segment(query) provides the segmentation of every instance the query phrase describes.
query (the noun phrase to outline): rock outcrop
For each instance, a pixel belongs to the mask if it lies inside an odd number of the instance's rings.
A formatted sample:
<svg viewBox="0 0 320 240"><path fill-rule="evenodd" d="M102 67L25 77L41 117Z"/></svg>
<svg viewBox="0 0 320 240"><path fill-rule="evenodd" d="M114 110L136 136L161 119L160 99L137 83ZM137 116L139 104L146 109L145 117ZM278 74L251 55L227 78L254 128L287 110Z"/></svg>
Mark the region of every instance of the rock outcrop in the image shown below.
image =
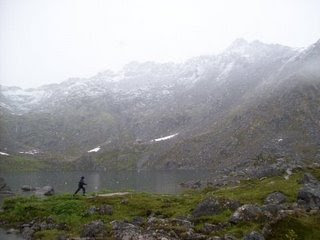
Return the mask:
<svg viewBox="0 0 320 240"><path fill-rule="evenodd" d="M225 200L212 198L208 198L203 201L204 202L199 203L193 211L192 214L193 217L198 217L212 215L216 215L227 209L236 210L237 208L241 206L241 204L237 201L229 200Z"/></svg>
<svg viewBox="0 0 320 240"><path fill-rule="evenodd" d="M105 228L105 227L102 221L98 220L99 221L94 221L88 224L84 225L83 231L82 232L81 237L85 237L91 239L91 238L96 239L103 239Z"/></svg>
<svg viewBox="0 0 320 240"><path fill-rule="evenodd" d="M320 183L315 177L310 174L305 174L302 180L304 184L302 188L300 190L298 194L297 201L299 205L300 206L306 208L307 210L316 209L320 209Z"/></svg>
<svg viewBox="0 0 320 240"><path fill-rule="evenodd" d="M262 211L260 207L256 205L248 204L247 204L240 207L235 211L230 219L230 222L234 224L236 224L240 222L247 222L258 221L262 219L263 219L264 216Z"/></svg>
<svg viewBox="0 0 320 240"><path fill-rule="evenodd" d="M279 192L275 192L270 194L266 197L265 202L265 204L282 204L286 202L287 202L287 198L283 193Z"/></svg>
<svg viewBox="0 0 320 240"><path fill-rule="evenodd" d="M54 188L51 186L43 186L45 187L40 188L35 191L35 195L40 196L50 196L54 195Z"/></svg>

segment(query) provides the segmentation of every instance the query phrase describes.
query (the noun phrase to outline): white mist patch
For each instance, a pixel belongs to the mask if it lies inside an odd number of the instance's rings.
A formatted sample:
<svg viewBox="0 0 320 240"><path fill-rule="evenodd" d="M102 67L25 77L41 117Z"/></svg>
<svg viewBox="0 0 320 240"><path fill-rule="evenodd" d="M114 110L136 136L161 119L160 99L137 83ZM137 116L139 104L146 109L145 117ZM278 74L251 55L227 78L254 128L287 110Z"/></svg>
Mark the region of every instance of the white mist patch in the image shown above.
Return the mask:
<svg viewBox="0 0 320 240"><path fill-rule="evenodd" d="M95 152L97 152L102 148L99 146L95 148L88 151L88 153Z"/></svg>
<svg viewBox="0 0 320 240"><path fill-rule="evenodd" d="M0 155L6 156L10 156L10 154L4 152L0 152Z"/></svg>
<svg viewBox="0 0 320 240"><path fill-rule="evenodd" d="M155 142L167 140L172 138L178 135L180 133L178 133L164 137L151 140L151 142Z"/></svg>

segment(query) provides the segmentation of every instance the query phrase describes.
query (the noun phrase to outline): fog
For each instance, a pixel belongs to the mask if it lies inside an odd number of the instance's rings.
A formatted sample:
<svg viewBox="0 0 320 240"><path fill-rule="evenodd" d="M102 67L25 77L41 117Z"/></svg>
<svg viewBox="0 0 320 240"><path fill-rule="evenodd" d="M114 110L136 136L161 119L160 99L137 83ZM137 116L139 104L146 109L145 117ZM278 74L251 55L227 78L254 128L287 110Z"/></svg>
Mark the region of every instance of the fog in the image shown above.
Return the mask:
<svg viewBox="0 0 320 240"><path fill-rule="evenodd" d="M213 54L221 51L237 38L244 38L250 41L257 39L267 43L277 43L294 47L304 47L318 40L320 36L320 0L284 0L280 1L234 0L213 1L209 0L154 1L146 0L133 1L129 0L100 1L96 0L57 0L53 1L45 0L0 0L0 84L20 86L26 88L56 82L60 82L70 77L88 77L107 69L117 70L130 61L157 61L161 62L172 61L180 62L190 57L205 54Z"/></svg>

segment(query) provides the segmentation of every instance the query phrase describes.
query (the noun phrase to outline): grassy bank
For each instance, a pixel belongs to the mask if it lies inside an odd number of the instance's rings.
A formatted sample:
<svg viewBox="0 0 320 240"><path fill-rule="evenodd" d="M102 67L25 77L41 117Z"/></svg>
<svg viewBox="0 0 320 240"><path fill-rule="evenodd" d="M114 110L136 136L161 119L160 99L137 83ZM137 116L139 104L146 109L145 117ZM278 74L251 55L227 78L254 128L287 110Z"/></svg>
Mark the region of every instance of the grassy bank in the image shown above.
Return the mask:
<svg viewBox="0 0 320 240"><path fill-rule="evenodd" d="M55 223L65 227L61 230L55 229L51 230L39 231L34 235L36 239L55 239L62 234L75 237L80 235L84 225L95 220L101 220L105 223L106 229L112 240L111 220L124 220L131 221L138 216L145 220L151 215L163 218L183 218L190 217L191 213L200 202L209 197L213 197L221 199L231 199L239 201L243 204L248 203L255 203L261 205L268 194L277 191L283 192L288 198L288 202L296 202L297 194L301 186L299 181L303 175L302 171L293 174L288 181L281 177L274 177L261 180L242 181L239 186L214 189L206 189L199 191L187 191L179 195L166 195L130 192L130 194L123 196L102 197L96 196L85 197L68 195L59 195L45 198L29 197L17 197L5 200L3 207L4 211L0 213L0 221L8 227L13 227L18 228L21 224L30 222L34 220L40 221L49 218ZM272 234L270 239L280 240L289 239L320 239L320 216L301 213L301 215L292 215L282 220L274 226L272 226ZM254 230L261 232L263 225L260 221L230 225L213 234L221 236L227 234L231 234L240 239L246 234ZM226 210L217 215L200 217L192 220L195 225L194 230L202 234L205 223L217 224L222 223L227 223L233 212L230 210ZM94 206L98 207L106 204L112 206L114 214L110 215L89 214L88 210ZM309 171L320 179L320 169L314 169ZM169 226L167 230L179 231L176 226Z"/></svg>
<svg viewBox="0 0 320 240"><path fill-rule="evenodd" d="M74 168L73 167L72 163L67 161L58 161L56 160L60 158L53 158L45 159L37 158L31 155L16 155L4 156L0 155L0 171L3 172L17 172L21 171L25 172L40 171L45 171L49 169L51 170L54 169L62 169L66 170Z"/></svg>

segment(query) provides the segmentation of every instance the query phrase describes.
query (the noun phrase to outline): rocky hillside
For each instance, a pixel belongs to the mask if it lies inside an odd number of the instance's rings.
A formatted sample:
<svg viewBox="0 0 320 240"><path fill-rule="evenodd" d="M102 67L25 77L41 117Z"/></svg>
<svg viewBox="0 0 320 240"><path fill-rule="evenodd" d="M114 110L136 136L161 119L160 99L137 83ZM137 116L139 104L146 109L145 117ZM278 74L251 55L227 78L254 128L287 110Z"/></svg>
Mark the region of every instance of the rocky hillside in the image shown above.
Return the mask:
<svg viewBox="0 0 320 240"><path fill-rule="evenodd" d="M222 169L232 166L262 165L283 161L302 165L307 162L320 161L319 145L320 57L320 41L305 49L298 50L279 45L267 44L256 41L249 43L240 38L219 55L203 56L191 59L183 63L130 63L118 72L105 71L89 79L70 79L59 84L46 85L36 89L25 89L1 86L0 99L1 114L0 143L0 151L12 155L24 155L30 153L34 155L63 157L68 160L79 161L83 167L96 169L107 168L145 169L150 168L203 168Z"/></svg>

